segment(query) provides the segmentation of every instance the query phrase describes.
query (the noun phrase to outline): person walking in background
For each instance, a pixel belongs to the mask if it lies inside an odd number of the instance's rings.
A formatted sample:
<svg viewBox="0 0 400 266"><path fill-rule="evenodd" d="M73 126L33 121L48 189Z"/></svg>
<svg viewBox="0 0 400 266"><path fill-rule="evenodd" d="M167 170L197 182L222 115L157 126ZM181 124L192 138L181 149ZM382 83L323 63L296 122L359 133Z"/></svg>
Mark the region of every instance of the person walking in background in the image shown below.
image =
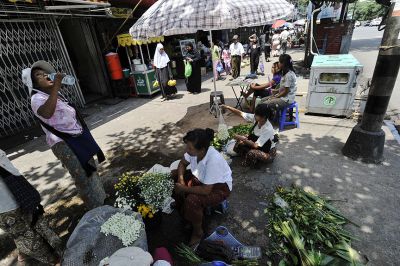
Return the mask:
<svg viewBox="0 0 400 266"><path fill-rule="evenodd" d="M270 61L271 46L270 39L269 27L265 26L264 29L263 33L260 37L260 47L264 53L265 61L268 62Z"/></svg>
<svg viewBox="0 0 400 266"><path fill-rule="evenodd" d="M54 265L60 265L60 261L62 252L62 241L54 231L49 228L47 219L43 217L44 212L43 207L40 203L41 199L39 192L25 179L13 165L7 157L5 152L0 149L0 228L12 237L19 252L18 261L23 262L27 256L31 257L42 263Z"/></svg>
<svg viewBox="0 0 400 266"><path fill-rule="evenodd" d="M281 50L281 54L286 54L287 49L288 45L289 36L289 32L286 27L285 27L283 31L281 32L280 37Z"/></svg>
<svg viewBox="0 0 400 266"><path fill-rule="evenodd" d="M271 40L272 44L271 51L272 49L272 57L275 57L279 55L280 43L280 34L278 30L274 30L276 31L274 33Z"/></svg>
<svg viewBox="0 0 400 266"><path fill-rule="evenodd" d="M217 67L220 63L221 64L220 58L221 58L220 48L213 42L211 42L211 49L212 55L213 69L214 79L216 80L220 80L221 78L219 72L217 71Z"/></svg>
<svg viewBox="0 0 400 266"><path fill-rule="evenodd" d="M201 92L201 76L200 61L201 57L199 53L195 50L192 43L187 43L186 48L186 52L185 59L191 64L192 68L192 74L187 78L186 79L186 83L187 89L190 93L197 94Z"/></svg>
<svg viewBox="0 0 400 266"><path fill-rule="evenodd" d="M54 154L68 171L75 182L76 187L80 196L89 210L103 205L106 195L101 181L97 173L96 164L92 156L97 155L99 163L105 160L104 154L93 138L88 127L79 112L64 98L60 92L63 74L57 73L53 82L48 75L56 72L55 68L46 61L38 61L32 65L32 69L24 69L22 78L25 85L29 87L31 98L31 108L41 124L42 128L46 134L46 142L51 148Z"/></svg>
<svg viewBox="0 0 400 266"><path fill-rule="evenodd" d="M164 50L164 46L160 43L158 43L156 47L156 50L154 56L154 63L156 78L159 83L162 94L162 98L169 99L169 97L175 92L176 94L176 91L170 88L167 84L169 80L173 79L173 77L169 64L170 60L167 54Z"/></svg>
<svg viewBox="0 0 400 266"><path fill-rule="evenodd" d="M238 35L234 35L232 39L233 43L230 46L231 61L232 67L232 78L235 79L240 76L240 71L242 58L245 52L244 51L243 45L239 42L239 37Z"/></svg>
<svg viewBox="0 0 400 266"><path fill-rule="evenodd" d="M226 75L231 75L231 55L229 49L229 45L227 44L226 43L222 52L222 59L224 63L224 67L225 69Z"/></svg>
<svg viewBox="0 0 400 266"><path fill-rule="evenodd" d="M261 51L260 48L256 34L254 34L249 37L250 44L249 42L249 44L247 54L249 54L250 58L251 75L252 74L257 74L257 70L258 68Z"/></svg>

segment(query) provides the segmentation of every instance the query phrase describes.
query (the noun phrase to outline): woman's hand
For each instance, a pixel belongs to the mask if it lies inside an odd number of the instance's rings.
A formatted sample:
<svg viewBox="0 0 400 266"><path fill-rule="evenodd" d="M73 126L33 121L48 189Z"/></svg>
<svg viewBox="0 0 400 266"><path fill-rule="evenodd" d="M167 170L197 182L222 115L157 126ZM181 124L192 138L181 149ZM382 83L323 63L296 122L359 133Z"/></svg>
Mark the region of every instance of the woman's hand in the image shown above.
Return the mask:
<svg viewBox="0 0 400 266"><path fill-rule="evenodd" d="M242 142L246 140L247 138L244 136L238 135L234 135L234 137L233 138L238 141L242 141Z"/></svg>
<svg viewBox="0 0 400 266"><path fill-rule="evenodd" d="M57 72L54 79L53 84L53 88L57 89L57 90L61 88L62 81L65 76L66 75L59 72Z"/></svg>

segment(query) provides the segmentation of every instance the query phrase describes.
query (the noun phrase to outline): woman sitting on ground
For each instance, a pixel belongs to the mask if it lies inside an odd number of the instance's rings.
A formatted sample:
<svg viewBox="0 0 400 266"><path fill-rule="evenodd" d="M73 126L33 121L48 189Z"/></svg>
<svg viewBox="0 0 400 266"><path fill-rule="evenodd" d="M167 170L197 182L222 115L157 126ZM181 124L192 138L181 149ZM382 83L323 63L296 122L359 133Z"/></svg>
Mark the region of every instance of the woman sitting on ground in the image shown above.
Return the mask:
<svg viewBox="0 0 400 266"><path fill-rule="evenodd" d="M203 237L203 226L202 228L204 208L211 206L216 206L222 202L229 196L232 189L232 171L223 156L210 145L214 137L214 131L211 129L194 129L186 134L183 140L186 145L186 152L180 162L177 171L173 171L172 175L175 179L175 195L177 206L182 208L184 218L192 224L193 230L189 244L191 247L196 247ZM190 164L191 171L185 171Z"/></svg>
<svg viewBox="0 0 400 266"><path fill-rule="evenodd" d="M272 124L268 120L270 116L270 110L266 104L261 104L256 107L254 114L246 113L232 107L224 105L220 106L223 108L229 110L235 114L241 116L248 122L254 123L254 125L250 131L248 136L235 135L234 138L236 142L234 149L236 153L244 157L243 166L256 167L260 163L272 163L276 156L276 150L275 146L278 138L274 131Z"/></svg>
<svg viewBox="0 0 400 266"><path fill-rule="evenodd" d="M250 95L254 93L254 95L251 103L249 108L251 113L253 113L255 108L256 99L257 97L264 98L277 93L279 91L276 88L280 82L282 74L282 73L279 67L279 63L275 62L272 66L271 71L273 75L273 78L267 83L261 84L255 83L251 83L250 88L247 93L246 92L243 96L247 99Z"/></svg>

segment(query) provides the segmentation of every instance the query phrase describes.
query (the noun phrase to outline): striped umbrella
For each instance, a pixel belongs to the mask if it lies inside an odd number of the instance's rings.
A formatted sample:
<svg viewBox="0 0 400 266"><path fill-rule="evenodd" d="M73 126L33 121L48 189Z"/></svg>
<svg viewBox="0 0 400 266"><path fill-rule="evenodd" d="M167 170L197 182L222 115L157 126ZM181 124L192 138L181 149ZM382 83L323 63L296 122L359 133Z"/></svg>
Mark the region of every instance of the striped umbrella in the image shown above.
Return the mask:
<svg viewBox="0 0 400 266"><path fill-rule="evenodd" d="M200 30L208 31L252 26L263 25L273 22L278 19L283 18L289 15L293 12L294 6L283 0L194 0L158 0L155 4L150 7L137 21L130 29L130 33L134 39L143 40L152 37L173 35L194 33Z"/></svg>
<svg viewBox="0 0 400 266"><path fill-rule="evenodd" d="M284 0L159 0L143 14L131 28L129 32L134 39L141 40L145 40L152 37L195 33L199 30L210 31L210 36L212 40L212 30L233 29L241 27L258 26L268 24L292 14L295 7ZM218 115L218 105L216 105L214 109ZM214 78L214 90L216 93L216 82ZM217 100L214 96L214 104Z"/></svg>

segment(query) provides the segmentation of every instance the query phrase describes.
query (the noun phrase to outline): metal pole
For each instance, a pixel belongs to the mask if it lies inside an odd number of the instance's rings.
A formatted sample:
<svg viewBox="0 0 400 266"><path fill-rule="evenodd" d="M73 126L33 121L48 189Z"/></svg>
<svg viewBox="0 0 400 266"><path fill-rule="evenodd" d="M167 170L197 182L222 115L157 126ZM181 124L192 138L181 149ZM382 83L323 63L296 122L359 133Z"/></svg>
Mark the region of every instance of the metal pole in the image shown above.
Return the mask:
<svg viewBox="0 0 400 266"><path fill-rule="evenodd" d="M139 48L142 60L142 64L144 64L144 58L142 50L141 45L139 45Z"/></svg>
<svg viewBox="0 0 400 266"><path fill-rule="evenodd" d="M128 48L126 45L125 48L129 64L131 72L132 74L134 71L131 60L129 55Z"/></svg>
<svg viewBox="0 0 400 266"><path fill-rule="evenodd" d="M356 159L360 158L366 162L378 163L382 162L385 138L385 132L381 129L384 118L400 67L400 41L399 37L400 29L400 5L395 6L396 2L392 2L389 14L386 20L386 27L383 36L377 60L374 71L365 109L361 123L354 127L342 151L345 156Z"/></svg>
<svg viewBox="0 0 400 266"><path fill-rule="evenodd" d="M214 62L212 58L213 52L213 47L211 47L211 58L212 62L213 76L214 94L213 103L211 109L210 107L210 111L212 114L215 110L215 117L218 117L220 112L219 110L219 106L217 101L216 90L216 79L214 74L216 70L215 67ZM215 45L212 41L212 32L211 30L209 31L210 35L210 42L211 42Z"/></svg>
<svg viewBox="0 0 400 266"><path fill-rule="evenodd" d="M215 76L214 74L216 70L215 67L214 62L212 58L212 57L211 55L212 63L213 74L214 78L213 76L214 91L216 94L216 81ZM209 33L210 31L210 42L212 42L212 32L210 29ZM212 56L213 52L211 49L211 54ZM213 49L213 47L210 48Z"/></svg>
<svg viewBox="0 0 400 266"><path fill-rule="evenodd" d="M151 57L148 44L146 43L148 55L149 60L151 63Z"/></svg>

